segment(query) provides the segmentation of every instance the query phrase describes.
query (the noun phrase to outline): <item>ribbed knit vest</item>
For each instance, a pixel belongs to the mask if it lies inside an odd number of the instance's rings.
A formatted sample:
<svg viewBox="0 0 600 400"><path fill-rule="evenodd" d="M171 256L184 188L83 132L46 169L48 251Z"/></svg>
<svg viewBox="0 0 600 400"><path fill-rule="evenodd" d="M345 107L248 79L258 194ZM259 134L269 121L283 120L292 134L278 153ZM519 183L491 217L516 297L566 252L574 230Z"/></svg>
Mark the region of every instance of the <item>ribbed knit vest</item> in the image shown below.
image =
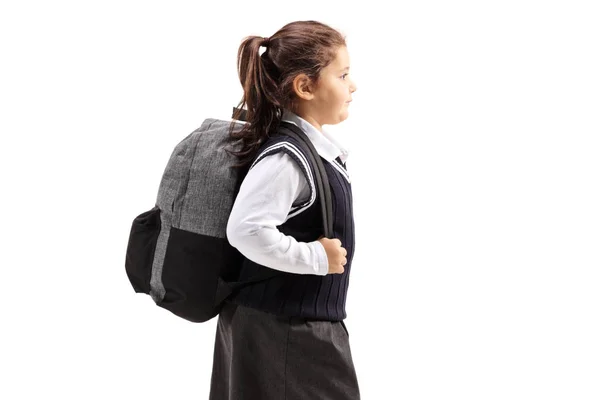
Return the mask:
<svg viewBox="0 0 600 400"><path fill-rule="evenodd" d="M299 274L283 272L278 276L243 288L232 296L228 301L261 310L275 315L301 317L308 319L338 321L346 318L345 306L354 251L354 231L353 206L351 186L344 166L339 158L333 161L333 165L321 157L329 180L332 197L333 225L334 237L340 240L343 247L347 250L345 270L342 274L330 274L323 276L311 274ZM287 221L277 227L282 233L293 237L300 242L311 242L323 235L323 226L318 193L311 205L305 203L293 208L288 215ZM285 151L301 168L307 181L315 182L315 172L307 170L307 157L293 139L284 135L277 135L269 138L263 143L253 164L270 155ZM253 276L262 268L267 268L244 257L243 263L239 280L246 280ZM313 184L309 184L312 193L315 189Z"/></svg>

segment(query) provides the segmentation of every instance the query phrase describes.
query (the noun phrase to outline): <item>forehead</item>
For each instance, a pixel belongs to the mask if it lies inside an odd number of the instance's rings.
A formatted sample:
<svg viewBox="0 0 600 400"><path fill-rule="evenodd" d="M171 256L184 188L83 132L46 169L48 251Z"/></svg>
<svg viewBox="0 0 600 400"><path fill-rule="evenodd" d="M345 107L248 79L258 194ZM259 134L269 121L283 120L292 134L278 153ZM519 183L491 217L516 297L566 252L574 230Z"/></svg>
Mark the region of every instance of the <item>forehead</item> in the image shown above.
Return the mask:
<svg viewBox="0 0 600 400"><path fill-rule="evenodd" d="M344 68L349 66L349 56L347 48L348 47L342 46L338 48L336 56L333 63L337 64L338 67Z"/></svg>
<svg viewBox="0 0 600 400"><path fill-rule="evenodd" d="M342 46L337 49L336 55L333 61L326 67L330 70L334 70L337 72L345 68L350 66L349 59L349 55L346 46Z"/></svg>

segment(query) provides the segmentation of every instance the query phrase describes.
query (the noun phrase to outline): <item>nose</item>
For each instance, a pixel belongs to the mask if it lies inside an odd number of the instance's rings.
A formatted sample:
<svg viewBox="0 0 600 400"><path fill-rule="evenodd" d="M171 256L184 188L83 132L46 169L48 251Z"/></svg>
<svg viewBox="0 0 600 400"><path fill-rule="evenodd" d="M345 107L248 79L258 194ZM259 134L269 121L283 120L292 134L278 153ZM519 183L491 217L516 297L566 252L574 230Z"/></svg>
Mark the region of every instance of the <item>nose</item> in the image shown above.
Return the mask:
<svg viewBox="0 0 600 400"><path fill-rule="evenodd" d="M356 91L357 87L353 80L351 81L350 92L353 93Z"/></svg>

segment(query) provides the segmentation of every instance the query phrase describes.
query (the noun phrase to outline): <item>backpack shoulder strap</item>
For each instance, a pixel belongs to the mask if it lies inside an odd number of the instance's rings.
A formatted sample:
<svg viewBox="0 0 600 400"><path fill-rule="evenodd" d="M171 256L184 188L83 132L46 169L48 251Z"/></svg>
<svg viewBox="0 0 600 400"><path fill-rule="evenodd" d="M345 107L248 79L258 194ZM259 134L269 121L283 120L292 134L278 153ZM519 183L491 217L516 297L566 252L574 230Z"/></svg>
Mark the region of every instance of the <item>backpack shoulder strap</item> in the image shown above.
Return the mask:
<svg viewBox="0 0 600 400"><path fill-rule="evenodd" d="M317 191L320 195L321 202L321 210L323 218L323 231L326 238L331 238L333 234L333 222L332 199L328 177L323 163L317 151L311 141L301 129L294 124L282 121L280 127L280 132L293 138L296 143L302 147L315 174L316 179Z"/></svg>
<svg viewBox="0 0 600 400"><path fill-rule="evenodd" d="M274 145L285 142L291 142L302 149L311 171L314 171L316 189L320 199L320 204L322 215L324 237L331 238L333 234L333 223L332 200L328 177L323 163L314 146L306 135L300 128L293 124L282 121L278 131L279 132L290 137L283 140L276 141ZM219 304L234 291L250 284L265 280L282 274L283 272L278 270L267 268L263 268L260 272L250 279L246 281L238 282L226 282L219 277L217 295L215 300L215 304ZM267 155L271 146L267 146L259 155L252 165Z"/></svg>

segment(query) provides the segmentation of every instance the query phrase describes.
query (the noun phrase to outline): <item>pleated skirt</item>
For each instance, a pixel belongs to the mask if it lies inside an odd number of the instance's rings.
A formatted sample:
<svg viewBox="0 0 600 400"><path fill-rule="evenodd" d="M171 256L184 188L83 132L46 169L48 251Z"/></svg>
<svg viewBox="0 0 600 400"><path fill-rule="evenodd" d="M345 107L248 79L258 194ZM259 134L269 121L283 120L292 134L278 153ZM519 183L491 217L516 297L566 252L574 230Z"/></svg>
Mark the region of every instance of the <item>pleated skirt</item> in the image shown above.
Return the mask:
<svg viewBox="0 0 600 400"><path fill-rule="evenodd" d="M359 387L350 349L348 332L343 321L308 320L303 318L278 316L245 306L226 303L218 316L209 400L305 400L309 399L332 400L360 400Z"/></svg>

